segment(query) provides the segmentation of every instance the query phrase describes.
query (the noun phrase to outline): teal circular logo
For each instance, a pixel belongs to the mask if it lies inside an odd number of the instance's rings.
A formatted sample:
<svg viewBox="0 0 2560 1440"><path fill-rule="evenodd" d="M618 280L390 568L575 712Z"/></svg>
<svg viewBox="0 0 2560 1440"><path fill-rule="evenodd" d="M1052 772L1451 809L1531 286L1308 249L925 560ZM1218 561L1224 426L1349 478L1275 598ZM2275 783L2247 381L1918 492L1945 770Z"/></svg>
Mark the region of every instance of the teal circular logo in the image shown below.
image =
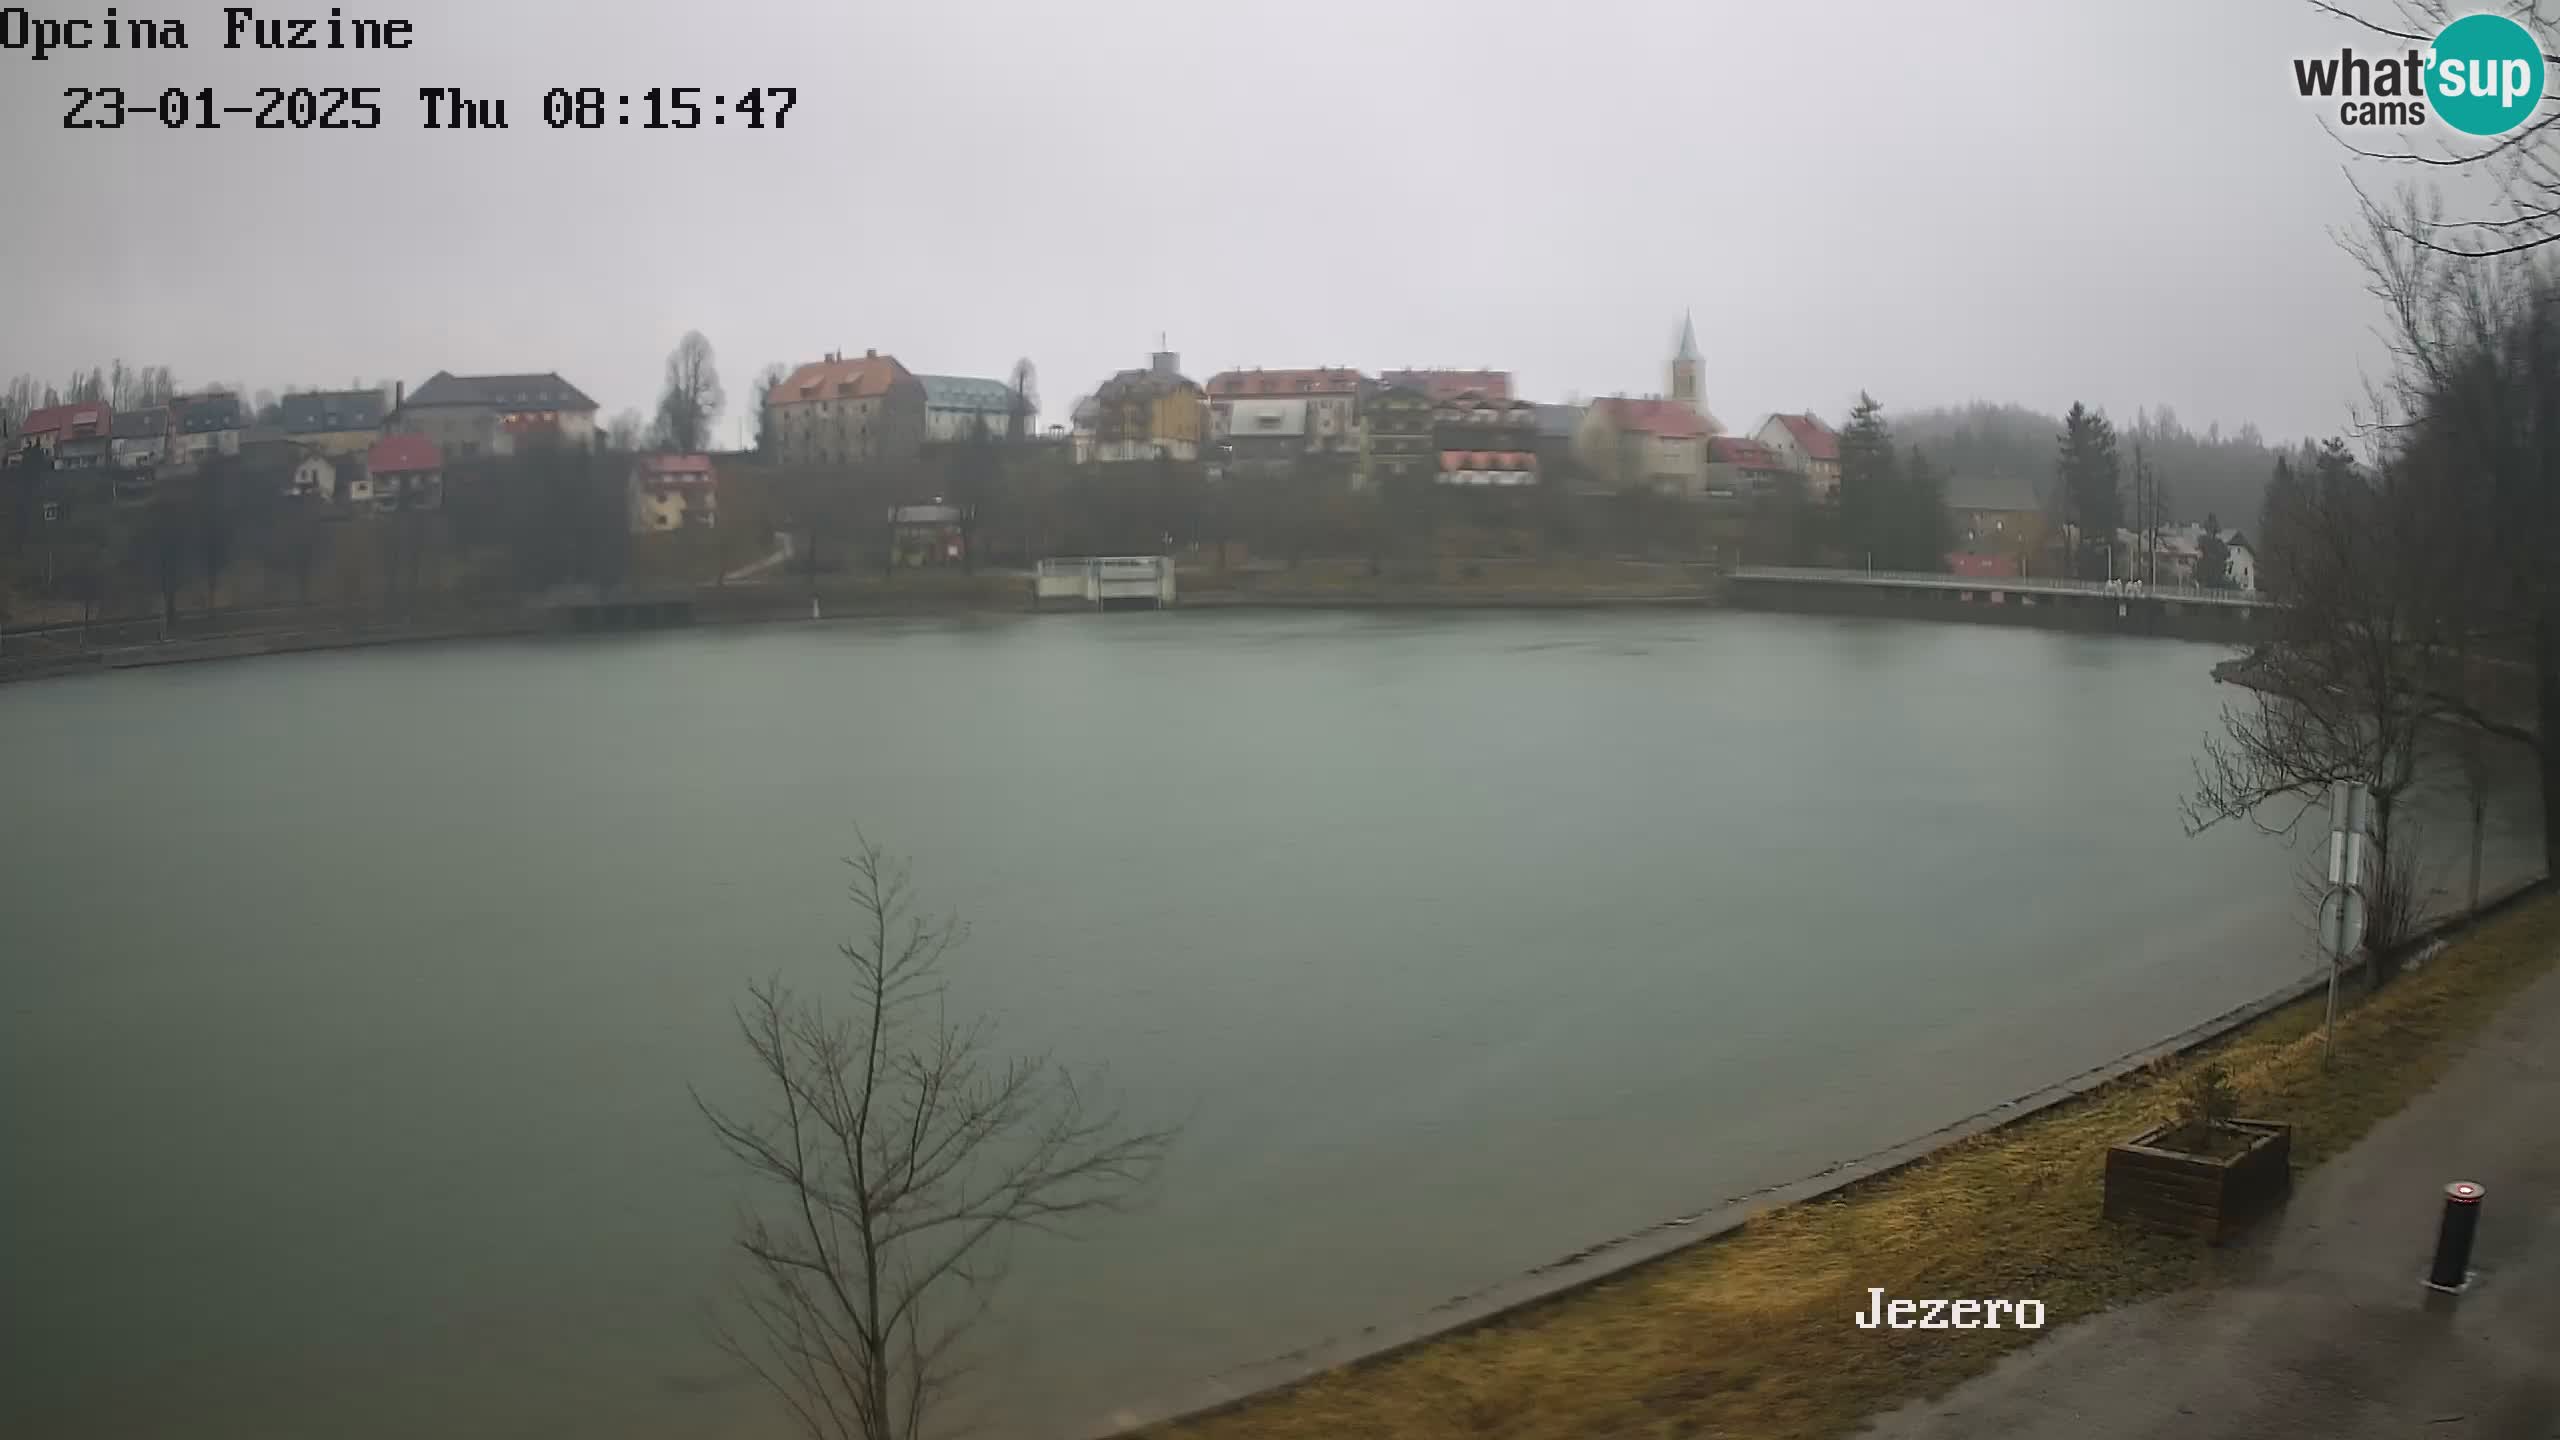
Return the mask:
<svg viewBox="0 0 2560 1440"><path fill-rule="evenodd" d="M2500 14L2472 14L2451 22L2436 38L2429 63L2427 93L2437 115L2454 128L2477 137L2499 136L2522 125L2533 115L2544 93L2546 64L2540 45L2521 23Z"/></svg>

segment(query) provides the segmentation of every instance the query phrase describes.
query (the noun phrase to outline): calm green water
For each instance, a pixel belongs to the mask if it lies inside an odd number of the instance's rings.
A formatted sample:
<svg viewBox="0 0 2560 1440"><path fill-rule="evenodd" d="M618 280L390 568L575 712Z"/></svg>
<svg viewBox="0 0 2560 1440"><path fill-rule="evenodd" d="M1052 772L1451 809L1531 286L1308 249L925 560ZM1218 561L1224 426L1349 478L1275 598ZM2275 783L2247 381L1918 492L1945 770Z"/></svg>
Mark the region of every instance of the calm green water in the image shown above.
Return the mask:
<svg viewBox="0 0 2560 1440"><path fill-rule="evenodd" d="M1599 1240L1893 1142L2165 1035L2304 973L2309 949L2284 847L2245 832L2182 839L2174 805L2217 706L2210 648L1997 629L1722 614L1452 616L1170 614L797 628L320 656L183 668L0 690L8 801L0 831L0 1432L16 1437L760 1436L786 1432L708 1344L700 1306L724 1287L737 1183L686 1098L743 1082L728 1007L751 976L828 974L854 824L913 856L922 890L973 922L953 988L1020 1045L1102 1063L1135 1114L1188 1126L1151 1204L1020 1256L978 1397L1000 1433L1073 1430L1278 1352L1423 1310ZM2498 807L2491 881L2518 873L2533 816Z"/></svg>

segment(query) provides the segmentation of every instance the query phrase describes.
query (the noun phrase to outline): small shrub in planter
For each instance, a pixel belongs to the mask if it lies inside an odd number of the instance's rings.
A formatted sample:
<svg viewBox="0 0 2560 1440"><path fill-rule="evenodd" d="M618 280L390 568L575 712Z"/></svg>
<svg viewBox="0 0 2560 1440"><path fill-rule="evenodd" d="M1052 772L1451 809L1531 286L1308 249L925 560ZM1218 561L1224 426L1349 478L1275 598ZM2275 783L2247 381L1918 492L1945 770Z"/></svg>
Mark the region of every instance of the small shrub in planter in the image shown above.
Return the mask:
<svg viewBox="0 0 2560 1440"><path fill-rule="evenodd" d="M2222 1242L2271 1209L2289 1188L2290 1125L2236 1118L2234 1096L2221 1066L2209 1062L2192 1071L2182 1086L2178 1117L2110 1149L2105 1170L2105 1217Z"/></svg>

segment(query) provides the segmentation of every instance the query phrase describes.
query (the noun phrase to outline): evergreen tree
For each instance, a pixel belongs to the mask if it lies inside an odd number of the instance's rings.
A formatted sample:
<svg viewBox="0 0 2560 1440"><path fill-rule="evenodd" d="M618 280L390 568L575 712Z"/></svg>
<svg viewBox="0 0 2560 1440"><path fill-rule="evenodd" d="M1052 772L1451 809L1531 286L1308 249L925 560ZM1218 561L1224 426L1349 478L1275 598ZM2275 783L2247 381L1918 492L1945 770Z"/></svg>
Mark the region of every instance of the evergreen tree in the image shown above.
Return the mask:
<svg viewBox="0 0 2560 1440"><path fill-rule="evenodd" d="M1893 568L1931 572L1943 572L1951 545L1953 528L1946 509L1944 474L1915 446L1910 449L1898 492L1894 544L1897 554Z"/></svg>
<svg viewBox="0 0 2560 1440"><path fill-rule="evenodd" d="M2259 586L2278 596L2291 593L2290 559L2311 493L2308 482L2287 456L2278 455L2263 495L2258 525Z"/></svg>
<svg viewBox="0 0 2560 1440"><path fill-rule="evenodd" d="M1841 475L1839 489L1840 535L1852 565L1892 568L1896 550L1892 537L1898 512L1896 461L1891 435L1879 403L1863 392L1838 440Z"/></svg>
<svg viewBox="0 0 2560 1440"><path fill-rule="evenodd" d="M2066 555L2073 578L2102 578L2108 575L2115 534L2122 520L2121 470L2114 427L2104 415L2076 401L2065 417L2057 465L2062 522L2073 542Z"/></svg>
<svg viewBox="0 0 2560 1440"><path fill-rule="evenodd" d="M2229 551L2219 532L2209 524L2202 540L2194 578L2199 586L2209 589L2227 588L2230 582L2228 565Z"/></svg>

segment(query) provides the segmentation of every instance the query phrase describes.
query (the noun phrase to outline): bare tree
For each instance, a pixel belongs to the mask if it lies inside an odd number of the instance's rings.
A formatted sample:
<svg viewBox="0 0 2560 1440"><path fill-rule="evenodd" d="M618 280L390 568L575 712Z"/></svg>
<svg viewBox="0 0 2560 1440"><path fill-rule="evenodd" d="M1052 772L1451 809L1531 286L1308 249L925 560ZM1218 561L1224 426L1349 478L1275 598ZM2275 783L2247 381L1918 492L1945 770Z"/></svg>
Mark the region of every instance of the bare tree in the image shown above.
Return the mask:
<svg viewBox="0 0 2560 1440"><path fill-rule="evenodd" d="M665 386L657 413L658 436L671 451L691 453L705 449L725 400L710 343L699 331L688 331L667 359Z"/></svg>
<svg viewBox="0 0 2560 1440"><path fill-rule="evenodd" d="M623 452L636 452L646 447L650 437L648 423L636 409L626 408L616 414L607 427L606 440L609 448Z"/></svg>
<svg viewBox="0 0 2560 1440"><path fill-rule="evenodd" d="M2402 167L2462 183L2482 197L2479 210L2456 219L2406 210L2387 217L2405 241L2446 256L2477 260L2526 253L2560 241L2560 87L2546 86L2536 114L2502 136L2373 149L2336 136L2352 155L2392 167ZM2463 0L2307 0L2312 9L2358 28L2366 35L2426 47L2453 20L2480 7ZM2541 42L2546 66L2560 63L2560 0L2510 0L2496 11L2517 21Z"/></svg>
<svg viewBox="0 0 2560 1440"><path fill-rule="evenodd" d="M906 865L865 838L848 864L861 933L838 949L851 968L850 1006L834 1011L772 979L752 986L738 1023L761 1071L766 1105L741 1113L695 1098L725 1150L772 1190L778 1203L744 1221L738 1243L751 1264L739 1301L744 1323L723 1327L723 1344L775 1390L812 1440L915 1440L962 1367L959 1346L1001 1272L1004 1241L1021 1230L1054 1231L1079 1216L1120 1206L1152 1178L1171 1133L1126 1131L1113 1111L1093 1107L1068 1071L1045 1058L997 1060L988 1024L948 1019L938 967L966 932L955 918L927 919L915 912Z"/></svg>
<svg viewBox="0 0 2560 1440"><path fill-rule="evenodd" d="M2473 694L2493 668L2465 668L2447 687L2446 708L2477 728L2534 749L2539 764L2546 871L2560 875L2560 572L2549 560L2560 539L2560 272L2549 254L2482 261L2424 243L2440 210L2405 191L2393 210L2367 200L2364 234L2344 242L2366 271L2371 293L2384 303L2393 373L2370 397L2371 433L2427 478L2437 524L2456 526L2462 584L2451 593L2464 612L2452 640L2463 652L2532 677L2531 724L2520 724Z"/></svg>
<svg viewBox="0 0 2560 1440"><path fill-rule="evenodd" d="M2399 804L2419 779L2421 744L2429 726L2446 718L2447 673L2463 662L2448 630L2460 617L2447 588L2460 571L2456 532L2412 476L2387 464L2375 472L2358 467L2342 442L2332 439L2322 451L2317 471L2264 538L2291 586L2288 606L2271 612L2273 633L2238 666L2251 698L2225 706L2222 735L2207 740L2193 792L2182 804L2190 835L2226 821L2244 819L2271 833L2287 834L2341 782L2365 785L2371 792L2375 876L2414 877L2413 848L2398 831ZM2415 885L2378 884L2369 896L2372 948L2386 951L2414 928Z"/></svg>

